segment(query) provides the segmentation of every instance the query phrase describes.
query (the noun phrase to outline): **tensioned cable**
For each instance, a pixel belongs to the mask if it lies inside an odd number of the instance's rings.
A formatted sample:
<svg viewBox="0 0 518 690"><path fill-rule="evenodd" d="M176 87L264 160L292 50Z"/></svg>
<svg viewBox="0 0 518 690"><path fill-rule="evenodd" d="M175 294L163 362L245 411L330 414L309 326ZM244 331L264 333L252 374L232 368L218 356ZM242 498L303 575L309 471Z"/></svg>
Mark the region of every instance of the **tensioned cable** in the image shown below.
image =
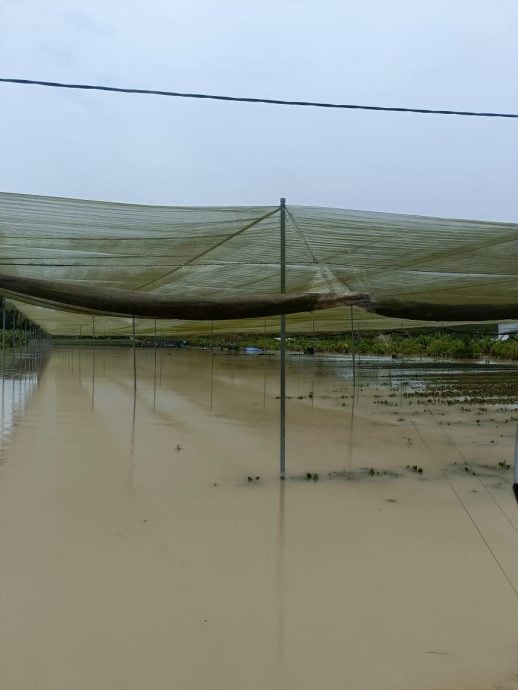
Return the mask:
<svg viewBox="0 0 518 690"><path fill-rule="evenodd" d="M442 469L439 469L440 473L445 482L446 482L473 525L484 544L513 591L516 597L518 598L518 591L503 565L492 548L466 505L448 477ZM435 458L421 432L414 420L410 417L408 417L416 432L428 453L433 460L435 464L437 464Z"/></svg>
<svg viewBox="0 0 518 690"><path fill-rule="evenodd" d="M489 488L482 480L478 473L474 474L474 475L501 512L514 531L518 534L518 528L500 504L494 495L489 489ZM430 415L441 429L448 442L461 458L465 464L465 467L469 467L470 464L467 458L457 445L454 442L450 436L431 411L428 411Z"/></svg>
<svg viewBox="0 0 518 690"><path fill-rule="evenodd" d="M503 237L501 236L496 239L487 239L480 241L468 247L460 247L445 249L428 254L423 258L413 257L410 261L395 263L387 265L385 264L369 272L365 269L361 278L377 277L384 273L389 273L403 269L414 269L419 266L441 259L450 259L453 257L495 247L517 241L518 235L513 229L511 237L509 232ZM337 265L341 267L343 265L332 261L329 265Z"/></svg>
<svg viewBox="0 0 518 690"><path fill-rule="evenodd" d="M333 272L319 260L316 256L304 234L288 207L286 207L286 211L287 215L291 221L311 258L313 264L317 266L323 279L327 283L328 287L331 292L335 290L337 283L341 288L342 285Z"/></svg>
<svg viewBox="0 0 518 690"><path fill-rule="evenodd" d="M396 112L440 115L449 115L479 117L512 118L518 119L518 113L485 112L437 109L366 105L323 102L301 101L250 97L240 97L199 93L178 92L162 90L143 89L107 86L103 85L79 84L12 78L0 78L0 82L24 85L33 85L58 88L98 91L146 95L153 95L182 98L214 100L232 102L259 103L273 105L326 108L331 109L364 110L369 111Z"/></svg>
<svg viewBox="0 0 518 690"><path fill-rule="evenodd" d="M271 216L279 212L280 207L277 207L256 219L248 223L243 227L231 234L227 235L223 239L196 255L189 258L182 266L173 268L172 270L167 272L158 278L148 281L145 283L138 286L138 289L141 290L165 279L182 268L194 264L192 263L237 237L246 231L257 225Z"/></svg>

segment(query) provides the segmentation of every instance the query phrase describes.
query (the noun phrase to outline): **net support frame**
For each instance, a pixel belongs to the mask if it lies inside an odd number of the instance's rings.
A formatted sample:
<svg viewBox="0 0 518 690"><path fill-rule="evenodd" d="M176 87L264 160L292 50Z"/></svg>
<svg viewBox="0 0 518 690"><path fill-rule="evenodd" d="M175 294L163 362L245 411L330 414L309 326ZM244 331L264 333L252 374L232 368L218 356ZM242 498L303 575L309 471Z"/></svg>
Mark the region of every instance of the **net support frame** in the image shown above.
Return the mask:
<svg viewBox="0 0 518 690"><path fill-rule="evenodd" d="M280 315L280 480L285 481L286 463L286 314ZM286 200L284 197L280 199L280 289L282 295L286 292Z"/></svg>

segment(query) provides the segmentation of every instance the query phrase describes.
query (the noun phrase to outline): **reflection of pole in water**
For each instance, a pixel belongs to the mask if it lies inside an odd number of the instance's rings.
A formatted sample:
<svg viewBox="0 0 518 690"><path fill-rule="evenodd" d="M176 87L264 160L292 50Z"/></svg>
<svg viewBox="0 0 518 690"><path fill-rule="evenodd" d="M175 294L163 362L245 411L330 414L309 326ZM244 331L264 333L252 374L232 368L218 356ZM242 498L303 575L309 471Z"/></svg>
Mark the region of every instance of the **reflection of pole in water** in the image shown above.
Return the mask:
<svg viewBox="0 0 518 690"><path fill-rule="evenodd" d="M354 442L354 431L355 409L356 397L353 388L352 402L350 419L348 439L348 459L347 457L348 465L348 469L352 469L352 465Z"/></svg>
<svg viewBox="0 0 518 690"><path fill-rule="evenodd" d="M285 482L280 481L279 494L278 524L277 541L277 592L278 596L277 605L277 626L278 630L277 651L279 660L284 660L285 632L285 616L284 601L285 579Z"/></svg>
<svg viewBox="0 0 518 690"><path fill-rule="evenodd" d="M129 467L129 474L128 478L130 486L134 486L135 470L135 439L136 417L136 387L133 390L133 396L132 415L131 419L130 440Z"/></svg>
<svg viewBox="0 0 518 690"><path fill-rule="evenodd" d="M132 320L132 340L133 362L133 398L131 422L130 445L129 470L129 482L130 486L134 486L134 479L135 469L134 465L135 443L136 400L137 388L136 348L135 325L135 318L133 315Z"/></svg>

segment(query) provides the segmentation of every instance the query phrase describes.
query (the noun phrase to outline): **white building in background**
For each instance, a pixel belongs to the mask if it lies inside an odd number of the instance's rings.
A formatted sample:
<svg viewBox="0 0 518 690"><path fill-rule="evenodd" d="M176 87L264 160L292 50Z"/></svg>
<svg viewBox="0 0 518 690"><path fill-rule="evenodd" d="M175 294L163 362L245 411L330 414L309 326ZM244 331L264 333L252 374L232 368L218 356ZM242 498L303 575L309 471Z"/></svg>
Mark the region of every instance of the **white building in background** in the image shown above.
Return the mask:
<svg viewBox="0 0 518 690"><path fill-rule="evenodd" d="M498 340L507 340L510 334L518 333L518 323L507 323L503 324L498 324Z"/></svg>

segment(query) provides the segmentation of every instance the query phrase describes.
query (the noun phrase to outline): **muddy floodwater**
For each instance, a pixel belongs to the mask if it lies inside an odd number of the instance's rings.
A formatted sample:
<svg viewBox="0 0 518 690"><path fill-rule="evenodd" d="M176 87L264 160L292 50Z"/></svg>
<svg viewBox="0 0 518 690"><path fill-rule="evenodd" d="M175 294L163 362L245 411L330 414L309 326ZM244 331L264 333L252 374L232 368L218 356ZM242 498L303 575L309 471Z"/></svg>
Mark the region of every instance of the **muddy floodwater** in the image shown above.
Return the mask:
<svg viewBox="0 0 518 690"><path fill-rule="evenodd" d="M287 357L287 478L279 482L279 358L204 351L137 349L135 392L132 350L97 347L52 350L43 363L4 372L0 421L0 689L7 690L474 690L518 688L518 509L511 491L515 433L518 419L518 368L503 364L452 364L362 358L353 372L349 357Z"/></svg>

